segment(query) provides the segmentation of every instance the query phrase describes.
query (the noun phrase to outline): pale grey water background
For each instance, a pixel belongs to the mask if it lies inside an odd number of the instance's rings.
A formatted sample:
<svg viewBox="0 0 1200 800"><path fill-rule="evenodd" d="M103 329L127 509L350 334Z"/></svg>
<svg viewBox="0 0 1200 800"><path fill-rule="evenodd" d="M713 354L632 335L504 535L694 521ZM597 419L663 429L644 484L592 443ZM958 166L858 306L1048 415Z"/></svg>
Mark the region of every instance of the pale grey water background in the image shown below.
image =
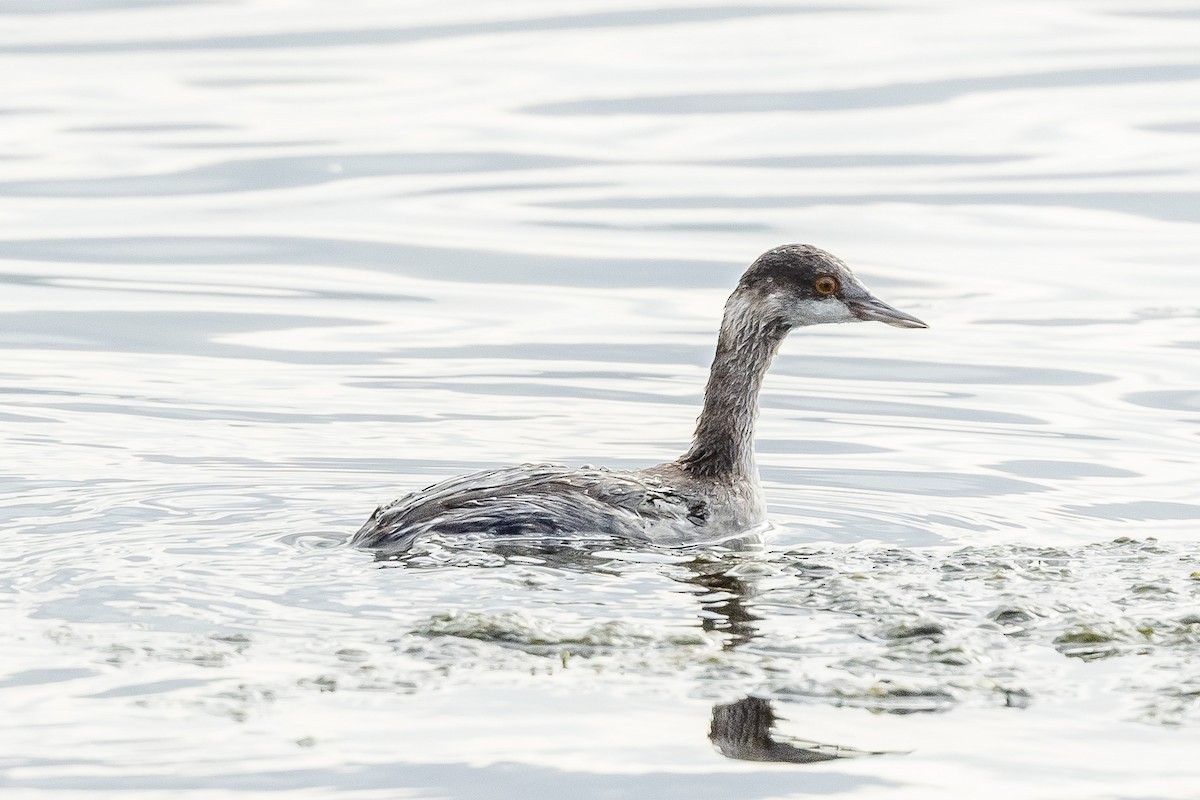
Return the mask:
<svg viewBox="0 0 1200 800"><path fill-rule="evenodd" d="M0 0L0 605L0 788L5 798L503 797L1196 798L1200 715L1200 7L1191 1L705 3ZM377 503L452 473L528 459L635 466L675 457L690 435L722 301L745 263L766 247L807 240L841 254L887 300L930 321L929 332L859 326L797 333L767 383L759 446L775 530L750 552L543 554L430 547L412 568L383 568L341 544ZM707 740L711 707L749 694L774 698L784 734L901 754L800 766L725 760Z"/></svg>

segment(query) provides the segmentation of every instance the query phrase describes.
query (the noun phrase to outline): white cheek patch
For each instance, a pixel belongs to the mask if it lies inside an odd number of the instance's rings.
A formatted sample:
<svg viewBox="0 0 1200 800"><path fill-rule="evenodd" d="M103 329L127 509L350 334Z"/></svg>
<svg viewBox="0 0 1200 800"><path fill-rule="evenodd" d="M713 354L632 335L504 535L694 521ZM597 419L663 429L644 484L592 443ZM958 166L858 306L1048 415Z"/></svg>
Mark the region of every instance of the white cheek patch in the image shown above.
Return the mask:
<svg viewBox="0 0 1200 800"><path fill-rule="evenodd" d="M790 323L795 326L834 323L845 323L861 321L843 302L835 297L830 297L823 299L809 299L791 305L788 309Z"/></svg>

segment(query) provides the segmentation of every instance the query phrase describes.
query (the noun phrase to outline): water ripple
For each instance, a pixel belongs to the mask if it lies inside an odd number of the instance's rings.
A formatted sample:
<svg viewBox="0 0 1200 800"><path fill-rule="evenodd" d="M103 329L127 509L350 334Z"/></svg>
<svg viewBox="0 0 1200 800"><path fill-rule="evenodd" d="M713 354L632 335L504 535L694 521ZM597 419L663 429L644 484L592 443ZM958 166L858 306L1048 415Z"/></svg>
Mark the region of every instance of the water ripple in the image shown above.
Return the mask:
<svg viewBox="0 0 1200 800"><path fill-rule="evenodd" d="M1178 390L1161 390L1132 393L1124 397L1127 402L1140 406L1158 409L1189 412L1200 412L1200 391L1184 389Z"/></svg>
<svg viewBox="0 0 1200 800"><path fill-rule="evenodd" d="M168 6L216 5L222 0L0 0L0 15L52 15L106 12L161 8Z"/></svg>
<svg viewBox="0 0 1200 800"><path fill-rule="evenodd" d="M822 13L844 13L862 10L864 6L826 5L661 7L490 21L450 23L405 27L382 27L362 29L330 29L264 34L249 34L195 38L165 38L110 42L52 43L28 43L0 46L0 53L68 54L150 52L200 50L257 50L278 48L303 49L335 47L391 45L451 38L601 28L621 28L719 22L740 19ZM108 0L112 2L137 2L133 0Z"/></svg>
<svg viewBox="0 0 1200 800"><path fill-rule="evenodd" d="M614 258L602 256L560 256L487 250L427 247L412 244L313 237L239 236L186 237L182 236L112 237L0 240L0 259L109 264L253 264L330 265L378 270L429 279L477 283L483 274L493 283L559 286L660 287L665 286L726 287L739 265L735 262L672 258Z"/></svg>
<svg viewBox="0 0 1200 800"><path fill-rule="evenodd" d="M322 156L301 156L235 160L159 175L114 176L99 178L8 182L0 183L0 196L59 197L126 197L260 191L311 186L360 178L398 175L467 174L482 172L551 169L594 163L586 160L517 153L487 152L428 152L414 153L342 154Z"/></svg>
<svg viewBox="0 0 1200 800"><path fill-rule="evenodd" d="M1200 63L1151 64L1054 70L1039 72L906 82L851 88L780 92L741 91L730 93L716 93L640 96L604 99L574 100L528 106L521 110L527 113L551 115L672 114L733 114L790 111L836 111L856 109L872 109L946 102L963 96L1016 90L1106 86L1191 81L1200 78Z"/></svg>
<svg viewBox="0 0 1200 800"><path fill-rule="evenodd" d="M542 207L572 209L782 209L831 206L903 203L924 206L967 206L972 205L1026 207L1069 207L1116 212L1169 221L1200 221L1200 191L1072 191L1050 190L1041 192L990 191L986 192L936 192L800 195L737 195L625 196L539 202Z"/></svg>

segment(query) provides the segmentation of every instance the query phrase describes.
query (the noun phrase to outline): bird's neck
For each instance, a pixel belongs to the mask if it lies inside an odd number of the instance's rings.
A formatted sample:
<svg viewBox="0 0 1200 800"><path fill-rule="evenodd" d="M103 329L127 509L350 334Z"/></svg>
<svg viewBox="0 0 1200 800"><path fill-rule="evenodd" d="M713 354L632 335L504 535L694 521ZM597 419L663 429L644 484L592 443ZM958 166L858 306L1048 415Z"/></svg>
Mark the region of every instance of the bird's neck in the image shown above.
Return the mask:
<svg viewBox="0 0 1200 800"><path fill-rule="evenodd" d="M704 406L698 421L691 448L679 461L689 471L700 476L734 481L758 478L754 456L754 432L758 411L758 399L763 379L774 355L788 332L786 324L764 321L748 299L735 293L727 303L705 394Z"/></svg>

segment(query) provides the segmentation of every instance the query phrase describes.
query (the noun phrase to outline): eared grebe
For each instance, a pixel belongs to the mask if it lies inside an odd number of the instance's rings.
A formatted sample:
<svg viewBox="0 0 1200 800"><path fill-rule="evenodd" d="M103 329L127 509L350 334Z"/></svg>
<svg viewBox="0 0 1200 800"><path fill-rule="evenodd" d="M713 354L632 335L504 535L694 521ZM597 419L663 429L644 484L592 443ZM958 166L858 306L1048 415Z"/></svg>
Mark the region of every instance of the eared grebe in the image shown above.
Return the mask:
<svg viewBox="0 0 1200 800"><path fill-rule="evenodd" d="M534 464L484 471L446 480L377 508L350 543L391 556L408 550L416 538L428 534L540 537L582 535L612 536L668 546L710 541L744 532L765 521L765 509L752 447L760 386L774 354L793 327L873 320L904 328L927 328L923 322L876 299L838 258L813 246L792 243L765 252L746 271L726 303L715 354L691 448L677 460L631 472Z"/></svg>

